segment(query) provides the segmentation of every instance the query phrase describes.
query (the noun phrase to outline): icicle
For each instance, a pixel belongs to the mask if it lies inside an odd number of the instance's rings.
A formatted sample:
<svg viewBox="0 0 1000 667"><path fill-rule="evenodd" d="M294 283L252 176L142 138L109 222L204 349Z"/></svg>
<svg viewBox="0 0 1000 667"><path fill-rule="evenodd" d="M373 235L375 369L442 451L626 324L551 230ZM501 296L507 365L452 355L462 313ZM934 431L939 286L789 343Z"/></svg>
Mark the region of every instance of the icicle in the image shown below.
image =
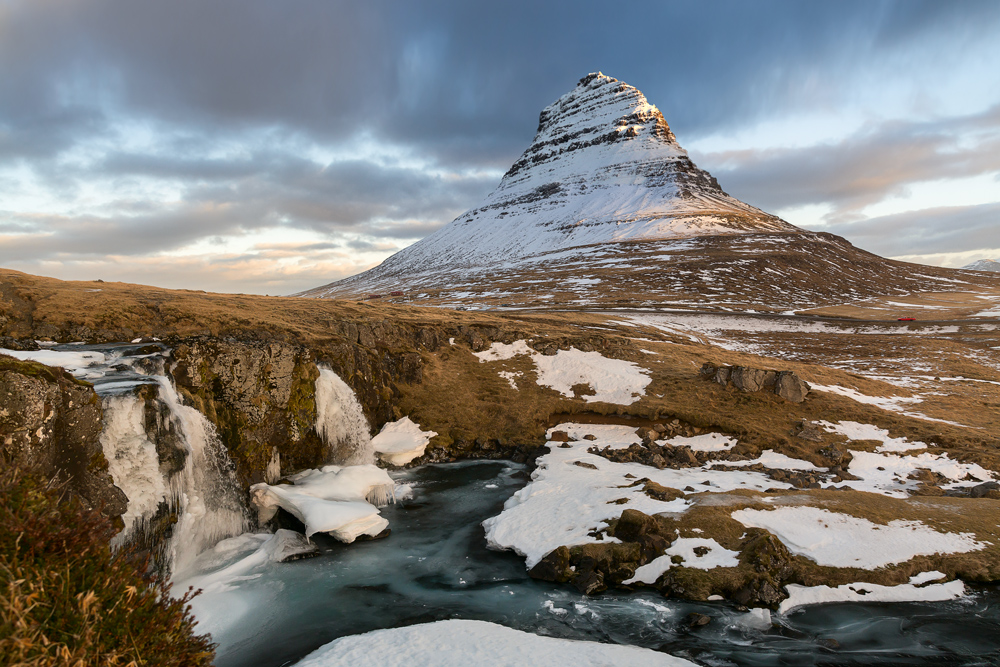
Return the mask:
<svg viewBox="0 0 1000 667"><path fill-rule="evenodd" d="M378 485L373 485L368 491L365 497L366 501L375 506L381 508L395 502L395 484L380 484Z"/></svg>
<svg viewBox="0 0 1000 667"><path fill-rule="evenodd" d="M160 400L168 407L171 420L182 436L182 441L187 451L183 470L171 477L172 506L177 508L179 516L170 544L171 568L175 575L190 566L197 555L223 539L244 533L251 525L230 458L213 425L197 409L183 404L174 386L167 377L158 376Z"/></svg>
<svg viewBox="0 0 1000 667"><path fill-rule="evenodd" d="M336 463L343 465L373 464L375 458L371 443L369 426L362 409L352 389L332 370L320 368L320 376L316 382L315 390L317 410L316 429L328 447L328 456Z"/></svg>

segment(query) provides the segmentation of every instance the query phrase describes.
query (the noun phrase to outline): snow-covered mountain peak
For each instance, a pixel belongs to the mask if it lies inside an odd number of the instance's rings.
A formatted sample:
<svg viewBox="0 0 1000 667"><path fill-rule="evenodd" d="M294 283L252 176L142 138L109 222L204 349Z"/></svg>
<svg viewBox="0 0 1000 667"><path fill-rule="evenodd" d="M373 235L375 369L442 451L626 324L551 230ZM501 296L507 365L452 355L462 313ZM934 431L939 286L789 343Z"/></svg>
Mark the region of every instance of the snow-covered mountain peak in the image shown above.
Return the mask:
<svg viewBox="0 0 1000 667"><path fill-rule="evenodd" d="M571 90L541 111L537 132L530 146L512 165L496 189L480 204L441 229L361 275L304 293L320 297L374 290L381 284L405 284L420 275L423 285L450 271L534 265L556 252L597 247L611 243L767 233L800 233L799 229L778 218L727 195L713 176L697 167L677 141L659 110L636 88L599 72L587 75Z"/></svg>

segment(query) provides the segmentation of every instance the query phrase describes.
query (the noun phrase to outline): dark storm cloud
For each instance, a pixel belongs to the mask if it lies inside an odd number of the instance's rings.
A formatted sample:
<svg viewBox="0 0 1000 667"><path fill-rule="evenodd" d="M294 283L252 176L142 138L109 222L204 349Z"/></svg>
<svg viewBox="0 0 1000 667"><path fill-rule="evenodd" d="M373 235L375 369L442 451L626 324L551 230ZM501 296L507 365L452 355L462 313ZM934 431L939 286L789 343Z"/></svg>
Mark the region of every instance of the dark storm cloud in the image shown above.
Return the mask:
<svg viewBox="0 0 1000 667"><path fill-rule="evenodd" d="M867 128L836 143L792 149L748 150L705 155L701 161L730 193L768 211L811 204L826 203L832 205L831 222L857 215L859 210L888 196L905 194L910 183L969 177L1000 170L1000 105L981 114L942 122L891 122ZM970 135L979 138L974 144L967 143Z"/></svg>
<svg viewBox="0 0 1000 667"><path fill-rule="evenodd" d="M966 42L995 28L1000 9L998 3L848 2L826 3L728 1L620 4L585 2L340 2L305 0L289 5L261 0L142 2L111 1L45 2L14 2L0 31L0 116L28 133L21 151L55 149L72 138L45 131L65 113L68 130L98 127L103 114L122 113L198 128L287 127L325 141L351 136L362 127L450 160L507 167L531 138L539 111L589 71L601 69L638 86L665 111L668 121L692 135L747 121L779 106L822 103L823 96L842 96L855 68L890 51L927 49L960 36Z"/></svg>

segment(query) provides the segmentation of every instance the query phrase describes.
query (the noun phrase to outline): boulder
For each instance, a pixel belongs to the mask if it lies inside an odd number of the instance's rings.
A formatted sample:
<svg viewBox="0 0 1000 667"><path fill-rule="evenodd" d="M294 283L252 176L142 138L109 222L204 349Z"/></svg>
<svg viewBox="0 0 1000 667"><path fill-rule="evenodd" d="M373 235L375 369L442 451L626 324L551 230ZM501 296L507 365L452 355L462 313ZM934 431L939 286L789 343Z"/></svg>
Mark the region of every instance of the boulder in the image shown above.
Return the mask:
<svg viewBox="0 0 1000 667"><path fill-rule="evenodd" d="M790 371L783 371L778 373L775 384L775 394L791 402L800 403L804 401L809 391L809 385L794 373Z"/></svg>

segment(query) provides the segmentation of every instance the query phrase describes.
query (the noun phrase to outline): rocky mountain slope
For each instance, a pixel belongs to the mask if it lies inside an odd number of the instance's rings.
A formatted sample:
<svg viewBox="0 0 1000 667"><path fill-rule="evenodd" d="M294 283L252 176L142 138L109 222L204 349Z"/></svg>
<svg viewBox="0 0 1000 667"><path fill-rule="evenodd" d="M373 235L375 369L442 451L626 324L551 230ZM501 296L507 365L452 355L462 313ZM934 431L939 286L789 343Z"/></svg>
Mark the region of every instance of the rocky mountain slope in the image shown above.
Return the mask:
<svg viewBox="0 0 1000 667"><path fill-rule="evenodd" d="M674 136L660 112L635 88L598 72L583 78L575 88L542 111L535 139L485 201L430 236L396 254L369 271L300 294L320 298L365 298L375 293L419 305L599 307L665 305L675 308L752 309L777 312L838 304L875 295L895 295L916 291L965 289L990 281L981 275L896 262L859 250L838 236L807 232L726 194L712 175L696 166Z"/></svg>

